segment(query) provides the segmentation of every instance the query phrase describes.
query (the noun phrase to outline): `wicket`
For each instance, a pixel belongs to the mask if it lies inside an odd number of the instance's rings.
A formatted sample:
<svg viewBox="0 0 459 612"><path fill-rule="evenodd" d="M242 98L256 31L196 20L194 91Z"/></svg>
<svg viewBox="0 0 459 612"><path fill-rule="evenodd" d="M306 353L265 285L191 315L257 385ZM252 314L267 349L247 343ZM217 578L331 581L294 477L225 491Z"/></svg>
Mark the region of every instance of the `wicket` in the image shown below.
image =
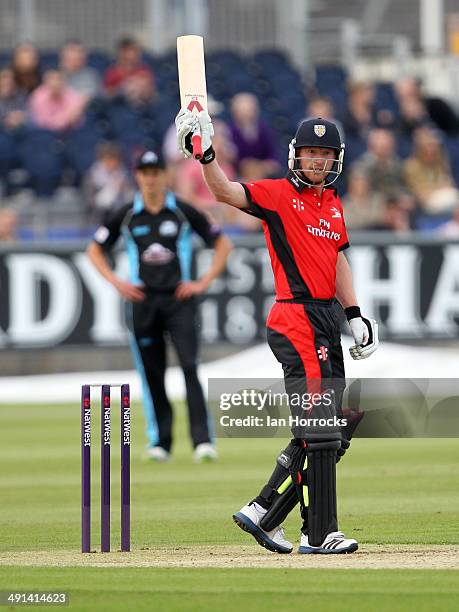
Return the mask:
<svg viewBox="0 0 459 612"><path fill-rule="evenodd" d="M121 552L130 552L130 446L131 438L130 389L128 384L88 384L82 386L81 405L81 449L82 453L81 464L82 508L82 541L81 545L82 553L90 553L91 530L91 387L101 387L101 515L101 552L110 552L110 481L111 477L110 464L111 436L111 387L120 387L121 391L120 445L121 459Z"/></svg>

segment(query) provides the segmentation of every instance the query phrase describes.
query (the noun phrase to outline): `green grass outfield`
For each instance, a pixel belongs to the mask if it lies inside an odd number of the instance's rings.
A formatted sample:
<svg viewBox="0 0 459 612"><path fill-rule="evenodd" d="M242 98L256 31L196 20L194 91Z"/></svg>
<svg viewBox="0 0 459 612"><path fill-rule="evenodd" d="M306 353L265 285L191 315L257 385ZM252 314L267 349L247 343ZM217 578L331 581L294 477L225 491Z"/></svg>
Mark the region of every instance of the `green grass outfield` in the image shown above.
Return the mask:
<svg viewBox="0 0 459 612"><path fill-rule="evenodd" d="M360 549L355 555L326 557L269 554L232 523L231 514L259 490L283 441L279 439L222 440L219 444L221 459L217 464L193 465L182 405L177 409L175 459L168 465L157 465L143 460L145 445L141 407L133 405L132 494L132 553L80 555L80 470L79 403L72 406L0 406L2 441L0 448L0 590L69 591L72 610L156 609L161 610L289 610L295 605L317 610L410 610L459 610L459 439L356 440L338 467L340 528L360 541ZM119 546L119 485L118 418L113 418L112 529L113 551ZM94 443L92 548L98 545L99 484L97 470L98 448ZM297 511L286 522L286 536L297 543L299 524ZM98 419L94 419L93 440L98 441Z"/></svg>

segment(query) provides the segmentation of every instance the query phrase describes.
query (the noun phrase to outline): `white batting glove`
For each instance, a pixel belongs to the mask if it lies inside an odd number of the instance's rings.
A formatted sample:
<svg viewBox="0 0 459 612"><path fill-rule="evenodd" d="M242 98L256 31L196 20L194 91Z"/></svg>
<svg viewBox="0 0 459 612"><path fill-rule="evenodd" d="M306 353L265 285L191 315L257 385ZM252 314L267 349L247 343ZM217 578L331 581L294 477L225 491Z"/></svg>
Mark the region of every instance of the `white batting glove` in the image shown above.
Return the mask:
<svg viewBox="0 0 459 612"><path fill-rule="evenodd" d="M186 158L191 158L193 154L193 150L191 138L195 134L200 132L200 126L198 116L186 108L182 108L176 116L175 120L177 135L178 148Z"/></svg>
<svg viewBox="0 0 459 612"><path fill-rule="evenodd" d="M376 321L372 319L368 319L360 315L360 310L357 306L345 309L352 335L355 341L355 345L351 346L349 350L351 357L355 360L359 360L368 358L379 347L378 325Z"/></svg>
<svg viewBox="0 0 459 612"><path fill-rule="evenodd" d="M204 153L209 150L212 146L212 138L214 135L214 130L211 118L206 110L203 110L198 113L198 117L201 135L202 149Z"/></svg>

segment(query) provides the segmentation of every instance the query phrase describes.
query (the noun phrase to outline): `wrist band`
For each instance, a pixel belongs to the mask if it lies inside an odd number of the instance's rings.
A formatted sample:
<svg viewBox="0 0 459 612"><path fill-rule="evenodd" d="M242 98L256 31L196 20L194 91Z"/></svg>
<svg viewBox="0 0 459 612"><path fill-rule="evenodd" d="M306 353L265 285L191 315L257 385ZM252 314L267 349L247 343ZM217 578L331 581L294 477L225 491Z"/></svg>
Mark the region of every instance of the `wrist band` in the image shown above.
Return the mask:
<svg viewBox="0 0 459 612"><path fill-rule="evenodd" d="M345 309L344 310L347 320L349 321L352 319L361 317L361 312L359 307L357 306L352 306Z"/></svg>
<svg viewBox="0 0 459 612"><path fill-rule="evenodd" d="M210 146L204 153L201 159L199 160L201 164L205 165L213 161L216 157L215 152L212 146Z"/></svg>

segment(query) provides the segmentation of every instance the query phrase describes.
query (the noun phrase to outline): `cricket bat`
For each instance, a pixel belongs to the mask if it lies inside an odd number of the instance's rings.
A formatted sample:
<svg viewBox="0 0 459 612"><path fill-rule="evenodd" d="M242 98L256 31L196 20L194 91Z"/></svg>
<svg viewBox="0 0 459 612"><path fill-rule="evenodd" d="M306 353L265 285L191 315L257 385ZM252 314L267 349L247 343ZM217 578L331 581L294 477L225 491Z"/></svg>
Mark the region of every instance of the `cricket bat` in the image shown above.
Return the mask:
<svg viewBox="0 0 459 612"><path fill-rule="evenodd" d="M207 110L207 96L205 70L203 37L195 35L186 35L177 38L177 57L180 95L182 108L186 107L191 111L197 114L202 110ZM195 159L201 159L203 155L200 132L192 135L193 155Z"/></svg>

